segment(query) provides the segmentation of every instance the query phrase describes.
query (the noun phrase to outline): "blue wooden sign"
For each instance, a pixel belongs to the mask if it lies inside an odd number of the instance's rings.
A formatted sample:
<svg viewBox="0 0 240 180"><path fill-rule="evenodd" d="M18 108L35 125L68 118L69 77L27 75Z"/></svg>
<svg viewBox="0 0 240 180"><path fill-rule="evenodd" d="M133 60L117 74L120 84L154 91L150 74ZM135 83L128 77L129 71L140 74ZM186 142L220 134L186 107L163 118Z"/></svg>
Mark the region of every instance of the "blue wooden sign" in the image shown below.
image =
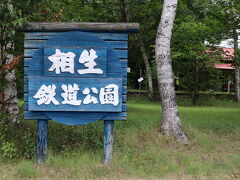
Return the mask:
<svg viewBox="0 0 240 180"><path fill-rule="evenodd" d="M29 77L29 111L70 111L93 112L122 112L122 79L120 78L67 78L45 77L40 79L36 77Z"/></svg>
<svg viewBox="0 0 240 180"><path fill-rule="evenodd" d="M77 31L70 31L68 32L47 32L37 32L39 33L31 32L25 33L25 78L25 119L44 119L53 120L64 124L77 125L89 123L98 120L126 120L126 102L127 68L127 34L107 33L93 33ZM118 83L119 103L117 107L109 105L98 104L93 106L82 104L77 111L77 107L72 106L72 112L80 111L78 115L68 112L71 110L70 105L61 105L62 107L66 107L66 109L54 104L53 103L49 104L49 109L46 104L40 105L37 104L37 99L33 97L37 92L41 86L39 88L33 81L39 81L43 85L48 76L52 82L62 80L66 77L70 83L64 83L66 84L73 85L75 80L81 83L86 77L93 85L84 86L84 88L92 88L97 86L99 93L101 88L99 83L106 81L108 79L112 79L112 83L108 81L110 85ZM61 87L58 87L56 96L61 102L62 95L63 91ZM84 100L82 85L76 84L79 86L78 99L81 95L81 100ZM61 117L53 115L54 109L55 105L55 113L59 112L66 111ZM85 107L89 107L87 112L83 111ZM88 111L93 113L95 114L89 113L89 118L86 118ZM48 85L61 86L53 83ZM115 78L119 79L116 82L114 79ZM30 89L33 85L34 90ZM100 107L97 110L96 106ZM98 117L101 113L101 118ZM106 107L105 111L102 110ZM101 84L106 86L107 84ZM98 100L100 100L98 94Z"/></svg>
<svg viewBox="0 0 240 180"><path fill-rule="evenodd" d="M41 163L46 159L47 145L47 124L48 120L53 120L63 124L74 125L80 125L90 123L99 120L104 120L104 162L107 163L111 160L113 126L114 120L126 120L127 62L128 55L127 51L128 41L128 32L136 32L139 28L139 24L129 23L118 24L108 23L30 23L25 27L24 60L24 93L25 108L24 115L25 119L34 119L38 120L38 133L37 162Z"/></svg>

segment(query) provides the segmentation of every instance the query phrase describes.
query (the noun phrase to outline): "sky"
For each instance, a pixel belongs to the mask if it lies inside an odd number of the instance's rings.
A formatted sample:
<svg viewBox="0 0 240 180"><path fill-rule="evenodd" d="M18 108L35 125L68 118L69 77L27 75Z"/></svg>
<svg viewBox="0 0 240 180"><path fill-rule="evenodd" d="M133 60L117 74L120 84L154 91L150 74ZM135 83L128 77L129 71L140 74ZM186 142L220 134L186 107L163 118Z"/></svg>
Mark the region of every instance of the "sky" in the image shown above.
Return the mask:
<svg viewBox="0 0 240 180"><path fill-rule="evenodd" d="M221 41L221 43L217 45L218 47L227 48L233 48L233 39L229 39ZM239 39L238 43L239 41L238 46L240 49L240 40Z"/></svg>

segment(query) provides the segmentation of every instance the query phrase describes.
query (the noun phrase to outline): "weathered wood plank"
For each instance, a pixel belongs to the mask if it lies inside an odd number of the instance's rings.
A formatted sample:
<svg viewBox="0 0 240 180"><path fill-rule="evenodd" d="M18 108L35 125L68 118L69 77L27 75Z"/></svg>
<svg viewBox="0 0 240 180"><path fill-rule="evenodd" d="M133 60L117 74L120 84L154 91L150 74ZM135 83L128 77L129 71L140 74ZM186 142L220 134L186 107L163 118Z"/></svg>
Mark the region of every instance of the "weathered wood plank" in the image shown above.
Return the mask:
<svg viewBox="0 0 240 180"><path fill-rule="evenodd" d="M128 41L128 34L126 33L93 33L91 34L95 35L100 38L106 41L107 40L113 40L120 41L118 40L124 41Z"/></svg>
<svg viewBox="0 0 240 180"><path fill-rule="evenodd" d="M23 74L28 74L30 76L39 76L37 75L42 74L42 72L37 72L39 71L43 71L44 67L43 68L43 64L31 63L31 65L28 65L24 66L24 69L25 73ZM118 74L119 78L120 77L119 73L123 73L125 77L127 73L123 72L128 69L126 68L128 67L123 67L125 68L118 66L110 66L109 64L108 69L107 75L108 73L108 75L113 74ZM88 77L85 75L77 74L77 73L76 69L77 70L79 69L75 68L75 74L74 76L72 75L64 75L63 71L59 76L61 75L62 76L66 76L77 77L81 78L79 77L85 77L83 76ZM96 77L100 77L102 76L97 76L96 74ZM58 76L56 75L50 75L53 76ZM67 73L69 72L64 72ZM51 73L46 73L49 74Z"/></svg>
<svg viewBox="0 0 240 180"><path fill-rule="evenodd" d="M106 120L104 122L104 141L103 145L104 144L103 148L104 150L103 163L106 164L110 163L112 159L113 145L114 136L113 135L114 125L114 121L110 121Z"/></svg>
<svg viewBox="0 0 240 180"><path fill-rule="evenodd" d="M25 75L32 76L43 76L43 72L38 69L32 69L28 67L24 67L24 75L27 76ZM109 72L106 74L110 77L120 77L121 73L123 74L121 75L127 77L127 72L123 72L122 68L116 68L116 71L114 72Z"/></svg>
<svg viewBox="0 0 240 180"><path fill-rule="evenodd" d="M127 107L126 103L122 103L122 112L126 112L127 111ZM29 107L28 103L29 102L24 102L24 111L28 111L28 105ZM115 112L118 113L120 112ZM67 112L67 111L66 110L66 112ZM110 112L109 111L109 113L110 113Z"/></svg>
<svg viewBox="0 0 240 180"><path fill-rule="evenodd" d="M126 33L91 33L94 35L104 40L117 41L127 41L128 39L128 34ZM56 35L60 33L58 32L26 32L25 35L25 40L47 40L51 38L51 37Z"/></svg>
<svg viewBox="0 0 240 180"><path fill-rule="evenodd" d="M42 55L41 52L38 51L38 49L29 49L25 48L24 51L24 57L29 58L34 56L35 57L41 56ZM116 53L119 58L123 58L127 59L128 57L128 52L127 50L123 50L119 49L121 50L115 50Z"/></svg>
<svg viewBox="0 0 240 180"><path fill-rule="evenodd" d="M40 112L36 112L24 111L24 119L27 120L45 119L47 120L48 119L47 116L44 115Z"/></svg>
<svg viewBox="0 0 240 180"><path fill-rule="evenodd" d="M25 120L41 119L48 119L48 117L41 112L36 112L24 111L24 116ZM102 118L105 120L126 120L127 113L126 112L123 112L119 113L106 113L106 115ZM92 118L91 116L86 119L90 119Z"/></svg>
<svg viewBox="0 0 240 180"><path fill-rule="evenodd" d="M37 139L37 164L42 164L45 160L46 162L47 156L47 146L48 138L47 140L48 136L48 120L38 120L37 129L37 134L38 132Z"/></svg>
<svg viewBox="0 0 240 180"><path fill-rule="evenodd" d="M123 77L123 82L122 80L123 86L127 86L127 77L125 77L127 76ZM25 75L24 80L24 86L27 88L28 86L28 77L27 79ZM28 92L28 88L27 90L26 88L26 92ZM27 86L25 86L25 85L26 85ZM24 90L24 92L25 92L25 91Z"/></svg>
<svg viewBox="0 0 240 180"><path fill-rule="evenodd" d="M126 120L127 113L126 112L123 112L119 113L109 113L105 116L104 117L102 120Z"/></svg>
<svg viewBox="0 0 240 180"><path fill-rule="evenodd" d="M24 75L27 76L25 75L30 76L43 76L42 67L41 69L39 68L40 69L36 68L36 69L34 68L24 67ZM111 72L109 69L109 72L106 74L110 77L127 77L127 72L125 72L127 71L123 72L123 68L116 68L116 71L115 72Z"/></svg>
<svg viewBox="0 0 240 180"><path fill-rule="evenodd" d="M77 31L96 32L138 32L139 30L139 24L137 23L104 23L106 22L98 23L87 23L67 22L58 22L54 23L42 22L44 23L36 22L30 22L24 27L24 31L28 32L29 31L60 31L58 32L67 31Z"/></svg>
<svg viewBox="0 0 240 180"><path fill-rule="evenodd" d="M25 40L24 44L24 48L27 48L34 49L42 47L46 41L47 40ZM127 49L128 45L127 41L105 41L109 46L115 49ZM79 43L79 42L75 40L77 39L72 38L68 40L71 41L72 41L72 46L74 46L74 41L76 41L75 45L77 46ZM89 47L89 42L84 42L86 43L81 43L83 47L86 46L84 47Z"/></svg>

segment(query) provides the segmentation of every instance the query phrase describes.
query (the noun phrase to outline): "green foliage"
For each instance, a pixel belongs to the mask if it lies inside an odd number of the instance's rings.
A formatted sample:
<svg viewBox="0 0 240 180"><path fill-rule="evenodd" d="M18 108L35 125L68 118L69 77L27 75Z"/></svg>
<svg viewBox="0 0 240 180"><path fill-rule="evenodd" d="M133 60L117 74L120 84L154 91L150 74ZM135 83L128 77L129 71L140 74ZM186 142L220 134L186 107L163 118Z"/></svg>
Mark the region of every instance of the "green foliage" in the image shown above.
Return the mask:
<svg viewBox="0 0 240 180"><path fill-rule="evenodd" d="M133 88L138 88L139 83L138 83L137 79L140 78L140 68L142 71L142 76L145 80L142 83L142 89L147 89L147 75L145 70L145 66L142 55L140 49L140 45L139 40L143 40L145 48L149 63L152 68L152 72L153 86L156 91L158 87L157 82L157 77L155 72L156 70L154 66L155 62L154 51L154 47L153 45L155 41L157 27L160 19L162 6L162 2L157 0L149 1L135 0L137 1L130 1L130 8L129 6L131 16L130 17L131 22L138 22L140 25L140 32L137 34L130 34L129 43L129 62L128 66L132 68L128 78L130 80L128 84Z"/></svg>
<svg viewBox="0 0 240 180"><path fill-rule="evenodd" d="M14 43L14 39L17 35L16 31L16 27L22 27L26 21L26 20L27 19L22 16L22 11L13 6L14 1L13 3L11 0L2 0L0 3L0 50L1 48L0 55L0 68L1 70L6 63L9 56L8 57L9 54L16 55L16 53L13 45ZM0 71L0 92L2 92L5 85L4 80L5 80L4 75L5 72ZM8 69L9 72L13 69Z"/></svg>
<svg viewBox="0 0 240 180"><path fill-rule="evenodd" d="M9 159L13 158L16 158L17 154L17 150L14 143L7 142L3 142L1 145L0 151L2 155L2 157L7 158L11 158Z"/></svg>
<svg viewBox="0 0 240 180"><path fill-rule="evenodd" d="M26 22L26 17L23 17L22 11L15 6L14 5L14 1L10 0L2 0L0 3L0 15L1 19L0 24L0 46L2 50L1 52L0 61L0 65L4 65L6 63L7 55L7 54L11 54L16 55L14 52L15 50L13 45L12 44L14 41L14 37L15 39L18 34L16 34L16 28L22 27Z"/></svg>
<svg viewBox="0 0 240 180"><path fill-rule="evenodd" d="M119 13L121 13L119 10L118 1L116 0L93 1L85 1L77 2L77 3L71 0L67 0L62 2L63 7L64 5L64 10L62 18L61 17L62 21L83 22L115 22L119 20Z"/></svg>
<svg viewBox="0 0 240 180"><path fill-rule="evenodd" d="M91 151L94 151L102 148L102 137L103 133L102 128L102 122L97 122L82 126L68 126L60 124L53 122L52 121L49 125L49 141L52 145L50 148L55 152L67 152L77 148L84 148ZM55 138L57 137L62 137L60 138Z"/></svg>
<svg viewBox="0 0 240 180"><path fill-rule="evenodd" d="M147 1L145 0L100 0L96 1L88 0L84 0L77 2L70 0L65 0L61 1L57 0L28 0L24 1L10 0L3 0L0 4L0 12L1 18L0 27L7 28L2 42L6 43L6 39L14 42L14 48L9 48L8 52L16 55L23 54L23 34L15 31L15 27L22 26L28 21L37 21L52 22L56 21L75 22L123 22L127 20L140 23L140 33L131 35L129 39L129 65L131 69L129 76L129 86L132 88L138 88L139 69L143 69L143 77L145 76L144 65L138 42L141 37L144 41L148 57L153 70L155 70L154 46L156 31L159 22L162 6L162 1L156 0ZM222 0L218 1L206 0L181 0L179 2L175 24L173 36L172 46L173 65L177 83L178 89L187 89L191 92L202 90L206 90L210 88L221 86L220 74L207 66L211 59L204 53L207 48L204 43L205 39L212 44L218 44L222 38L232 36L229 33L232 28L232 22L239 22L239 18L234 18L239 10L239 4L237 0ZM19 93L23 93L23 64L22 62L16 67ZM157 89L157 83L156 72L153 72L154 87ZM146 81L142 85L144 86L148 85ZM195 68L200 70L199 74Z"/></svg>
<svg viewBox="0 0 240 180"><path fill-rule="evenodd" d="M238 50L235 50L234 55L234 65L236 66L240 66L240 49L236 49Z"/></svg>
<svg viewBox="0 0 240 180"><path fill-rule="evenodd" d="M2 157L9 158L15 158L16 156L16 151L17 151L14 143L7 141L7 137L8 127L6 123L6 118L7 120L6 115L5 117L3 113L0 113L0 120L1 118L0 125L0 153Z"/></svg>
<svg viewBox="0 0 240 180"><path fill-rule="evenodd" d="M161 15L162 2L158 0L153 0L149 1L143 0L109 0L87 1L83 1L76 3L71 0L66 0L61 2L64 9L62 16L61 21L74 22L127 22L125 21L134 22L138 22L140 25L140 33L136 34L130 34L129 39L129 67L131 67L131 72L129 75L129 85L132 89L138 87L139 69L143 69L143 77L145 74L144 68L145 70L143 59L140 51L139 42L140 37L144 40L147 53L149 57L150 65L154 61L153 52L151 52L152 48L150 46L155 40L157 26L159 21L160 13Z"/></svg>
<svg viewBox="0 0 240 180"><path fill-rule="evenodd" d="M62 11L60 2L56 0L53 1L49 0L28 0L24 1L12 0L2 0L0 3L0 50L1 48L0 57L0 68L1 70L6 64L11 65L11 63L7 62L10 56L9 55L17 56L19 55L23 55L23 32L16 31L21 28L29 21L58 21L61 16ZM23 98L23 69L24 71L23 62L23 58L21 58L19 63L16 63L16 66L11 67L6 69L8 70L0 73L0 91L2 92L5 85L4 79L5 73L9 71L15 70L17 79L17 89L19 93L17 96Z"/></svg>
<svg viewBox="0 0 240 180"><path fill-rule="evenodd" d="M145 76L144 65L139 47L139 39L143 39L145 44L146 51L153 71L154 88L157 89L157 81L155 67L154 49L153 45L155 41L156 31L160 18L162 6L162 1L156 0L149 1L143 0L97 0L99 1L85 0L77 2L70 0L65 0L61 1L57 0L51 1L50 0L38 1L37 0L20 2L15 0L4 0L1 6L6 8L6 2L12 2L14 10L12 27L21 26L27 21L44 21L51 22L55 21L76 22L123 22L128 20L132 22L136 22L140 23L140 33L136 34L130 35L129 40L129 67L131 67L131 72L129 75L129 81L128 85L132 88L138 88L139 69L143 70L143 77ZM187 89L191 92L202 90L210 89L221 86L221 79L219 74L208 66L211 58L204 52L209 48L205 46L204 41L207 40L212 44L217 44L230 29L222 23L225 17L223 9L226 10L230 5L223 8L223 1L216 3L212 3L212 0L206 0L202 1L198 0L192 1L183 0L179 2L172 41L173 63L178 89ZM18 54L22 53L23 47L23 35L14 33L16 34L14 42L18 50L13 53ZM22 92L23 80L23 63L17 66L18 88L19 92ZM146 78L143 84L143 90L147 85ZM199 73L195 70L199 68ZM10 21L4 20L6 23Z"/></svg>
<svg viewBox="0 0 240 180"><path fill-rule="evenodd" d="M15 35L16 31L16 27L20 27L24 25L24 22L27 20L23 17L22 16L22 11L18 9L11 3L14 3L10 0L2 0L0 3L0 15L1 19L0 23L1 35L1 42L0 40L1 45L6 45L12 38Z"/></svg>
<svg viewBox="0 0 240 180"><path fill-rule="evenodd" d="M216 43L220 41L222 37L219 36L219 28L221 31L220 21L213 17L207 15L204 8L207 8L212 5L207 0L202 2L197 0L193 2L187 1L189 2L182 1L180 2L172 39L172 52L173 66L176 78L177 84L177 88L181 90L185 90L189 91L192 95L192 102L195 104L198 98L199 91L211 89L216 90L222 85L222 81L221 72L209 65L212 63L218 63L217 58L217 54L215 54L214 59L212 54L207 52L209 51L210 47L206 45L205 41L214 42Z"/></svg>
<svg viewBox="0 0 240 180"><path fill-rule="evenodd" d="M34 157L35 155L35 147L36 143L35 136L32 130L28 127L22 124L21 123L17 125L11 126L7 124L8 120L5 114L1 113L0 116L0 157L5 158L15 159L16 158L23 158L30 159Z"/></svg>

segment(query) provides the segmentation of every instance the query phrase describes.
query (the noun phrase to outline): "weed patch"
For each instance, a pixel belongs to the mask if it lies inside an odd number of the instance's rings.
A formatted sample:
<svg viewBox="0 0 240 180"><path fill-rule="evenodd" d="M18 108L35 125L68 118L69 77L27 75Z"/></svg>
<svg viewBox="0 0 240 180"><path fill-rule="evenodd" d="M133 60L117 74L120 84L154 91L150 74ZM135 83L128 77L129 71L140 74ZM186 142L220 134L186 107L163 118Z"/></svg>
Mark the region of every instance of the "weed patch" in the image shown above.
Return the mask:
<svg viewBox="0 0 240 180"><path fill-rule="evenodd" d="M159 132L161 120L161 107L159 102L154 102L144 99L130 99L128 103L128 117L127 121L115 123L115 135L113 161L107 166L102 164L102 158L103 122L97 122L83 126L69 126L58 124L52 121L49 125L49 149L48 158L45 164L41 166L36 166L33 161L21 160L25 155L21 157L19 162L12 161L6 162L7 156L3 161L7 164L0 164L0 178L8 176L11 179L52 179L90 179L113 180L128 179L130 180L149 179L183 180L208 179L214 180L231 179L238 177L240 164L240 123L239 119L240 107L233 102L222 102L213 100L209 106L203 103L199 106L186 106L187 100L184 101L185 105L179 108L181 120L184 128L191 142L189 145L178 144L173 138L166 138ZM29 141L34 133L36 126L36 122L23 121L22 125L25 132L26 140L22 137L21 141L24 141L25 148L32 147L32 141ZM5 149L11 149L11 146ZM11 169L9 172L5 169ZM17 151L17 155L21 151Z"/></svg>

